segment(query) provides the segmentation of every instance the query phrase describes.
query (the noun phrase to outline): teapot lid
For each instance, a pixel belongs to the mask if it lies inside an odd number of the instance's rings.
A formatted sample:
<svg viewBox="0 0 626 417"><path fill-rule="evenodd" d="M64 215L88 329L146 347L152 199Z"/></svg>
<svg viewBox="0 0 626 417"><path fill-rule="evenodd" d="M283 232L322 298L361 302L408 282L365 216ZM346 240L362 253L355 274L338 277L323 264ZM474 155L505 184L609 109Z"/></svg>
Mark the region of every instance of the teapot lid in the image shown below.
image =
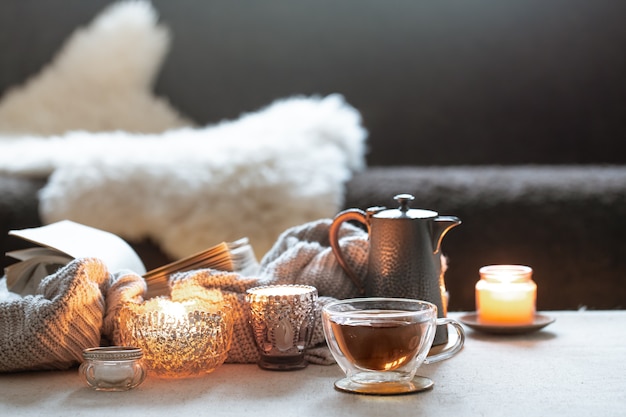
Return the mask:
<svg viewBox="0 0 626 417"><path fill-rule="evenodd" d="M397 218L420 219L425 219L437 217L438 213L432 210L420 209L411 209L408 204L416 198L410 194L399 194L393 197L400 205L397 209L385 209L379 208L373 210L367 210L370 211L376 211L373 217L392 219Z"/></svg>

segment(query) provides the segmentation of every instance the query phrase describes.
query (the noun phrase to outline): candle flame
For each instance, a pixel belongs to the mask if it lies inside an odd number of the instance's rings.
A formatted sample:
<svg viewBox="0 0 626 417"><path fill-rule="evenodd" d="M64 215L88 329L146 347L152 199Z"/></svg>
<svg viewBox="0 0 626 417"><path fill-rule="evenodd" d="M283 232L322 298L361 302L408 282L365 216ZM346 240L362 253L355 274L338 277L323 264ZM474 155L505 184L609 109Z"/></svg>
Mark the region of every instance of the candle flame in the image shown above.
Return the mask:
<svg viewBox="0 0 626 417"><path fill-rule="evenodd" d="M187 314L188 310L183 303L175 302L165 299L159 299L157 303L158 305L158 310L168 317L174 318L178 320L184 319Z"/></svg>

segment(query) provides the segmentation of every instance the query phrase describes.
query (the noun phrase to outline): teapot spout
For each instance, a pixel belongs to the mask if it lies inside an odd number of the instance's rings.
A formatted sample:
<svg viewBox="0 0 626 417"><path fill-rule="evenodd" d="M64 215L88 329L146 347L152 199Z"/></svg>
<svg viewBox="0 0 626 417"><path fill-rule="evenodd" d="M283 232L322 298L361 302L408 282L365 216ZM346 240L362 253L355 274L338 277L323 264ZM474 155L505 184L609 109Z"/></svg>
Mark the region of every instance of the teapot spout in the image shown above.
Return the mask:
<svg viewBox="0 0 626 417"><path fill-rule="evenodd" d="M434 219L433 224L432 236L433 240L433 254L439 253L441 244L443 238L447 233L452 228L461 224L461 220L457 217L453 216L439 216Z"/></svg>

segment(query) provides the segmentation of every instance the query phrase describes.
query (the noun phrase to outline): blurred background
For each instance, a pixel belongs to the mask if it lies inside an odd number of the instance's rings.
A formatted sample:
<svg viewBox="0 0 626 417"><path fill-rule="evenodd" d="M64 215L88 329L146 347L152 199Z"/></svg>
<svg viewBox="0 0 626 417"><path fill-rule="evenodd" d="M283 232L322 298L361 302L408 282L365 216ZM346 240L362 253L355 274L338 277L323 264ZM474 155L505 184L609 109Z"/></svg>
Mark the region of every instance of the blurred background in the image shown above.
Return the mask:
<svg viewBox="0 0 626 417"><path fill-rule="evenodd" d="M170 51L156 85L157 93L168 98L176 108L202 125L236 117L289 95L340 93L361 112L370 136L369 165L432 165L622 163L626 161L626 2L610 0L454 0L442 2L421 2L413 0L310 0L294 2L275 0L254 1L156 0L152 2L174 36ZM85 25L111 1L102 0L65 0L61 1L3 0L0 16L0 93L39 71L76 27Z"/></svg>

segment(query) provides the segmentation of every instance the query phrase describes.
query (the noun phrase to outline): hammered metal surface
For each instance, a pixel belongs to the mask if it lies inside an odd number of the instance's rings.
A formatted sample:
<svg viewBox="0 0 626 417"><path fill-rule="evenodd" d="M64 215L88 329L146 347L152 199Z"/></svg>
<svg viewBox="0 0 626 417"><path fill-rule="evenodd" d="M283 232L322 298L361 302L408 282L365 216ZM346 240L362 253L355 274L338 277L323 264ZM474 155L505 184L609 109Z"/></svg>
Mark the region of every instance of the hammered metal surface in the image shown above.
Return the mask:
<svg viewBox="0 0 626 417"><path fill-rule="evenodd" d="M409 298L427 301L437 305L439 317L445 317L445 310L443 306L440 281L441 265L439 253L434 254L431 224L431 220L416 220L408 219L373 219L371 226L369 263L366 284L366 296L393 297ZM439 327L435 338L434 345L447 343L447 331L446 327Z"/></svg>
<svg viewBox="0 0 626 417"><path fill-rule="evenodd" d="M447 312L443 302L445 295L445 284L441 271L441 260L440 247L441 241L448 230L461 223L459 219L453 216L440 216L435 211L409 208L409 203L415 198L409 194L399 194L394 197L401 206L397 209L386 210L380 207L369 209L367 214L359 209L350 209L337 214L330 230L329 236L335 256L342 267L359 288L360 283L346 263L339 247L337 235L340 224L351 219L367 226L369 237L368 271L364 286L365 297L392 297L409 298L427 301L437 305L438 317L445 317ZM447 344L447 326L438 326L433 345Z"/></svg>

